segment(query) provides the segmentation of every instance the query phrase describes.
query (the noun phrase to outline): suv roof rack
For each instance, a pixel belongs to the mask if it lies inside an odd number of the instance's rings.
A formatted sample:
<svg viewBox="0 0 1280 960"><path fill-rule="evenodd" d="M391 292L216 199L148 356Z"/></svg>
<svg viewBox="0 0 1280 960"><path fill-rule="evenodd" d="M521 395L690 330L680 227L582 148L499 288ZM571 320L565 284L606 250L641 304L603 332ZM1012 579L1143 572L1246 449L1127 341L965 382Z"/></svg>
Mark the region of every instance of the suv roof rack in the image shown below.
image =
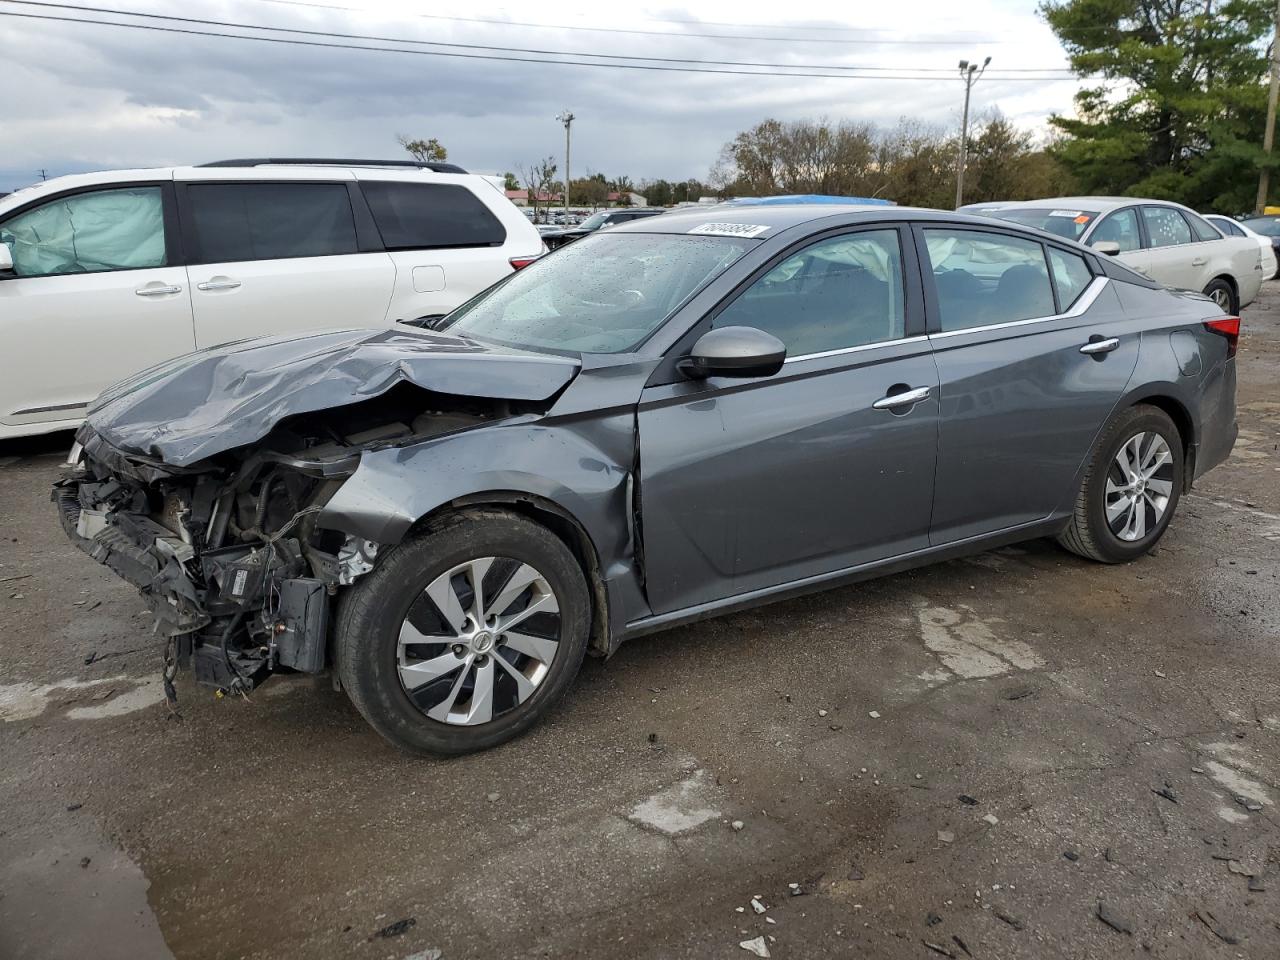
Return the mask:
<svg viewBox="0 0 1280 960"><path fill-rule="evenodd" d="M452 163L409 160L384 160L329 158L241 158L216 161L198 165L202 167L252 167L274 165L312 165L335 166L384 167L399 167L425 169L440 173L466 174L466 170Z"/></svg>

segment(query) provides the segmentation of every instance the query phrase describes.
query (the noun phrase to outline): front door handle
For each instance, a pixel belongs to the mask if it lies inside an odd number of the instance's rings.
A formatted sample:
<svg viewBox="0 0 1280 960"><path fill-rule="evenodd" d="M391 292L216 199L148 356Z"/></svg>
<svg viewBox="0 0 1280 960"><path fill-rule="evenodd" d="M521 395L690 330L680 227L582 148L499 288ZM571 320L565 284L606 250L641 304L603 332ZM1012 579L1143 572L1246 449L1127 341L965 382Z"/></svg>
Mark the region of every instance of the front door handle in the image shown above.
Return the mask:
<svg viewBox="0 0 1280 960"><path fill-rule="evenodd" d="M180 293L182 290L181 286L173 285L158 285L156 286L144 286L135 290L135 294L142 297L152 297L168 295Z"/></svg>
<svg viewBox="0 0 1280 960"><path fill-rule="evenodd" d="M891 410L901 407L909 406L929 398L931 391L930 387L926 386L908 390L898 393L888 395L874 402L871 407L878 410Z"/></svg>
<svg viewBox="0 0 1280 960"><path fill-rule="evenodd" d="M1092 340L1079 348L1080 354L1092 355L1105 354L1117 349L1120 343L1119 338L1111 338Z"/></svg>
<svg viewBox="0 0 1280 960"><path fill-rule="evenodd" d="M203 291L211 291L235 289L241 286L241 281L225 278L216 278L206 281L197 284L197 289Z"/></svg>

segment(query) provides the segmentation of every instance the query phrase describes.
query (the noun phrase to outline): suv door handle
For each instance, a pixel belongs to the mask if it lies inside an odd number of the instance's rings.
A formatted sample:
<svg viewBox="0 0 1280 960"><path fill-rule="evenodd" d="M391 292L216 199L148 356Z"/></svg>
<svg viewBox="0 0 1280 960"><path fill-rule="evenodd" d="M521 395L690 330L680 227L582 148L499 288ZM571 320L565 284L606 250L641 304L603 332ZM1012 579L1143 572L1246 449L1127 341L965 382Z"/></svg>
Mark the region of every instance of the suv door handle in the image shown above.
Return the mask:
<svg viewBox="0 0 1280 960"><path fill-rule="evenodd" d="M172 285L159 285L157 286L144 286L135 290L135 294L142 297L151 297L168 295L180 293L182 290L182 286Z"/></svg>
<svg viewBox="0 0 1280 960"><path fill-rule="evenodd" d="M878 410L891 410L900 407L912 405L930 397L931 387L925 386L894 394L890 394L874 402L871 407Z"/></svg>
<svg viewBox="0 0 1280 960"><path fill-rule="evenodd" d="M203 291L210 291L236 289L242 285L240 281L227 278L217 278L206 281L197 284L197 289Z"/></svg>
<svg viewBox="0 0 1280 960"><path fill-rule="evenodd" d="M1202 257L1198 257L1191 261L1191 265L1197 267L1203 266L1207 263L1206 259Z"/></svg>
<svg viewBox="0 0 1280 960"><path fill-rule="evenodd" d="M1089 355L1105 354L1117 349L1120 343L1119 338L1111 338L1092 340L1079 348L1079 353Z"/></svg>

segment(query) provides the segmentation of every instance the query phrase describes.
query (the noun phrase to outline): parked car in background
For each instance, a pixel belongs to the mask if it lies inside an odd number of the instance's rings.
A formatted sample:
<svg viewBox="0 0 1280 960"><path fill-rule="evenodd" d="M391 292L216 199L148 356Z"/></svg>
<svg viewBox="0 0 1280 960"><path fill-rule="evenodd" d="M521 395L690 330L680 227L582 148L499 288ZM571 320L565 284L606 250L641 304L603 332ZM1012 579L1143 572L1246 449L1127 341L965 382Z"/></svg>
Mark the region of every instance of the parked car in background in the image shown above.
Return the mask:
<svg viewBox="0 0 1280 960"><path fill-rule="evenodd" d="M1252 223L1248 221L1239 221L1223 215L1207 214L1205 218L1226 236L1251 238L1260 246L1262 269L1265 279L1274 279L1280 276L1280 218L1258 218L1262 223ZM1256 229L1257 226L1275 230L1275 235L1267 235Z"/></svg>
<svg viewBox="0 0 1280 960"><path fill-rule="evenodd" d="M543 238L549 249L555 249L598 230L609 228L624 223L665 213L666 208L621 208L598 211L575 225L569 226L564 229L543 234Z"/></svg>
<svg viewBox="0 0 1280 960"><path fill-rule="evenodd" d="M1167 286L1201 292L1215 300L1225 312L1236 314L1255 299L1264 278L1259 248L1251 239L1225 236L1191 209L1169 202L1119 197L1069 197L1001 204L983 215L1034 227L1085 244L1102 253L1116 256L1127 266Z"/></svg>
<svg viewBox="0 0 1280 960"><path fill-rule="evenodd" d="M105 393L78 434L84 459L55 490L59 513L72 541L140 586L176 661L213 686L248 691L280 667L316 673L331 663L355 706L384 737L406 750L457 753L493 746L529 728L567 690L586 652L607 656L624 640L705 617L1027 539L1053 535L1072 552L1107 564L1139 559L1159 541L1191 483L1228 456L1236 437L1236 352L1240 321L1199 295L1172 291L1083 245L1002 221L885 206L720 207L655 216L591 235L513 275L428 328L332 332L228 346L173 361Z"/></svg>
<svg viewBox="0 0 1280 960"><path fill-rule="evenodd" d="M249 160L190 167L115 171L62 177L13 194L0 205L0 438L35 434L78 426L90 401L109 385L141 369L198 348L254 337L320 328L373 326L443 314L544 252L537 231L493 183L450 164L337 160Z"/></svg>

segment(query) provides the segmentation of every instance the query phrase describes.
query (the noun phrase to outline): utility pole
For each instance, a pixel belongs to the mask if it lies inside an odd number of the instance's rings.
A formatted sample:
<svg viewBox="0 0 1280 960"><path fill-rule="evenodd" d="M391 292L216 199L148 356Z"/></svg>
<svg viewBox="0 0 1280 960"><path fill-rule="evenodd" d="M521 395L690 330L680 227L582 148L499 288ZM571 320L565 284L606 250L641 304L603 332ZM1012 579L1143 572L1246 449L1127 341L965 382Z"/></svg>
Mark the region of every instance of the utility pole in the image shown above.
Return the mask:
<svg viewBox="0 0 1280 960"><path fill-rule="evenodd" d="M569 210L570 159L570 137L571 123L576 117L566 108L555 118L564 124L565 132L565 161L563 202L566 224L568 220Z"/></svg>
<svg viewBox="0 0 1280 960"><path fill-rule="evenodd" d="M1271 47L1270 68L1270 86L1264 134L1263 148L1266 161L1270 160L1273 147L1278 95L1280 91L1280 2L1278 2L1274 23L1273 40ZM1263 166L1260 172L1258 191L1254 212L1262 215L1268 199L1270 175L1269 167Z"/></svg>
<svg viewBox="0 0 1280 960"><path fill-rule="evenodd" d="M987 56L981 65L963 59L959 61L959 73L965 84L965 94L958 163L955 207L958 208L963 205L963 198L965 171L967 163L967 129L969 113L971 88L983 74L992 57Z"/></svg>

